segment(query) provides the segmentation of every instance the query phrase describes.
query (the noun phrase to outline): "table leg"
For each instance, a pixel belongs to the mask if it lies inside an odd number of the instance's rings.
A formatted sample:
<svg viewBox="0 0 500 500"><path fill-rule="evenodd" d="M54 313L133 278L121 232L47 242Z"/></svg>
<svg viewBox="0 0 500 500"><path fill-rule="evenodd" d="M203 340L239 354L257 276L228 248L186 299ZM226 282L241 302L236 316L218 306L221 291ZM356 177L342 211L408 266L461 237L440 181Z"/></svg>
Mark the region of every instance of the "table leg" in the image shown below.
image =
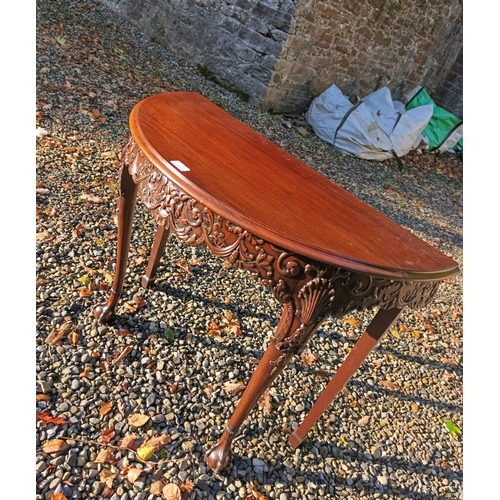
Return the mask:
<svg viewBox="0 0 500 500"><path fill-rule="evenodd" d="M115 274L110 296L106 302L99 304L94 307L94 316L100 323L105 323L112 319L114 315L114 311L122 290L127 264L130 244L132 225L138 187L133 180L128 170L127 165L123 163L120 172L118 206L118 227L117 250Z"/></svg>
<svg viewBox="0 0 500 500"><path fill-rule="evenodd" d="M154 278L169 235L169 228L163 224L158 226L147 267L145 272L141 279L141 283L144 288L148 288L154 281Z"/></svg>
<svg viewBox="0 0 500 500"><path fill-rule="evenodd" d="M290 435L289 440L290 445L295 448L300 445L310 429L331 403L340 391L359 367L384 334L401 313L402 309L395 308L387 310L380 308L375 316L366 330L360 337L344 361L302 422L296 430Z"/></svg>
<svg viewBox="0 0 500 500"><path fill-rule="evenodd" d="M208 450L205 455L205 460L208 466L217 473L231 464L231 443L241 425L261 396L292 358L305 344L320 324L324 318L313 319L306 325L301 322L299 315L295 314L296 309L292 302L288 302L284 306L283 312L275 334L271 337L270 342L247 386L236 409L230 419L219 441Z"/></svg>

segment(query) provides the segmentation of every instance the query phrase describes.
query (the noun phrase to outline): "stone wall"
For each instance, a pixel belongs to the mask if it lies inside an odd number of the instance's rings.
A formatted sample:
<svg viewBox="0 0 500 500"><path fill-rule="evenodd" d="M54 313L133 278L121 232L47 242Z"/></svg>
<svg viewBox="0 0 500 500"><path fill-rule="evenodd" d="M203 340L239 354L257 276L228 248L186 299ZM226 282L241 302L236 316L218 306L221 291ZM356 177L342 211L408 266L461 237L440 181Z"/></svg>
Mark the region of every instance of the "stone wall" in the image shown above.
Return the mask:
<svg viewBox="0 0 500 500"><path fill-rule="evenodd" d="M463 51L460 51L455 62L446 76L440 85L435 96L433 96L434 101L440 106L452 113L463 120Z"/></svg>
<svg viewBox="0 0 500 500"><path fill-rule="evenodd" d="M105 4L161 44L195 62L214 76L221 83L237 89L247 95L256 103L260 103L265 93L281 48L286 38L298 0L100 0Z"/></svg>
<svg viewBox="0 0 500 500"><path fill-rule="evenodd" d="M461 0L179 0L100 0L160 43L194 61L208 70L222 83L246 93L266 111L296 113L306 110L312 99L334 83L349 97L362 97L383 86L389 86L394 99L400 99L417 85L424 85L433 96L448 74L462 47L463 32Z"/></svg>

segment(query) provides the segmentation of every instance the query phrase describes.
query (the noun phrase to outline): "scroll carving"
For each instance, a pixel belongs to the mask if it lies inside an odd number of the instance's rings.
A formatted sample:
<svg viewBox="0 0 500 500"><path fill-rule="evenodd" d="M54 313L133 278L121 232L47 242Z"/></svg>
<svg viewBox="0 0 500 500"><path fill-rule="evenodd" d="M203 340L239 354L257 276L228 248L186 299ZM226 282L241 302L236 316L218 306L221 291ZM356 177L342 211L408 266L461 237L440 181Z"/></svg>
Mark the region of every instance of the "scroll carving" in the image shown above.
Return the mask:
<svg viewBox="0 0 500 500"><path fill-rule="evenodd" d="M341 317L349 312L378 306L384 309L409 307L415 309L425 306L433 297L439 287L440 281L397 281L373 276L317 262L274 245L227 220L184 192L164 174L156 169L131 139L123 151L122 168L127 168L138 188L141 199L153 215L158 224L165 225L183 241L191 245L205 245L217 256L228 259L237 268L248 270L254 279L259 279L262 285L270 288L276 299L285 305L287 319L281 330L270 339L282 353L276 363L275 370L291 354L297 352L304 344L325 316ZM300 325L292 329L293 324Z"/></svg>

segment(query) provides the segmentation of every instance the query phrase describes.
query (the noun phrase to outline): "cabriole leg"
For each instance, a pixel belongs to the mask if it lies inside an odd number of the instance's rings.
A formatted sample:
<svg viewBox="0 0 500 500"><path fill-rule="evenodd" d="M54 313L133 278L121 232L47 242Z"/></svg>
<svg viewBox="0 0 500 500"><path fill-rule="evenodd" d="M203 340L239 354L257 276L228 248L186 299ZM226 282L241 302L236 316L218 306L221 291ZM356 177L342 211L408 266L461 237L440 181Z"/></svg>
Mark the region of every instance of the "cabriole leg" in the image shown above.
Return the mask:
<svg viewBox="0 0 500 500"><path fill-rule="evenodd" d="M144 288L148 288L154 281L154 278L169 235L169 229L164 225L159 225L157 229L146 271L142 277L141 283Z"/></svg>
<svg viewBox="0 0 500 500"><path fill-rule="evenodd" d="M110 296L106 302L99 304L94 307L94 317L101 323L105 323L111 320L114 315L115 308L122 290L127 265L134 211L136 202L137 186L134 182L128 170L127 166L123 162L120 172L118 206L118 228L117 249L115 275Z"/></svg>
<svg viewBox="0 0 500 500"><path fill-rule="evenodd" d="M386 310L380 309L372 320L366 330L360 337L344 361L302 422L296 430L289 436L289 443L295 448L300 445L310 429L331 403L340 391L359 367L384 334L398 317L402 310L397 308Z"/></svg>
<svg viewBox="0 0 500 500"><path fill-rule="evenodd" d="M208 450L205 455L205 460L208 466L217 473L231 464L231 443L243 422L261 396L297 352L302 348L321 322L322 321L312 321L305 325L301 321L299 316L295 314L295 307L291 301L285 305L278 327L275 333L271 338L267 348L248 384L236 409L230 419L219 441Z"/></svg>

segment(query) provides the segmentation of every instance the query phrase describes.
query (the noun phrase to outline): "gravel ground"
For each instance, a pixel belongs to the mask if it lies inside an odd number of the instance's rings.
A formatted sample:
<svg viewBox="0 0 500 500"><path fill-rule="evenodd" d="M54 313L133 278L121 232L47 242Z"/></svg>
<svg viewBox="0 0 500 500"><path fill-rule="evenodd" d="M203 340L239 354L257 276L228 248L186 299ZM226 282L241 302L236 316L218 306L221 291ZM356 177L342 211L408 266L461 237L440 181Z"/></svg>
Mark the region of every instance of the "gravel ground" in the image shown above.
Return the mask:
<svg viewBox="0 0 500 500"><path fill-rule="evenodd" d="M205 78L196 66L159 46L98 3L37 0L36 339L36 499L78 498L149 499L173 498L242 499L343 498L462 499L463 482L462 432L463 428L462 275L444 282L433 302L424 310L404 313L296 451L287 444L288 434L307 412L371 318L370 312L323 323L304 354L293 359L246 421L233 445L234 456L231 468L215 476L205 465L202 453L218 439L240 396L229 389L247 382L280 315L280 308L270 293L241 271L229 267L204 249L184 246L172 238L158 271L157 283L148 291L139 286L155 230L153 219L139 201L137 208L127 277L115 323L102 327L93 320L92 306L108 296L115 254L117 178L120 152L129 137L127 117L135 102L162 91L196 91L462 264L462 165L460 159L413 153L403 158L406 167L400 173L394 161L368 162L344 155L312 134L302 116L288 117L262 113L230 91ZM241 335L230 335L230 325L241 327Z"/></svg>

